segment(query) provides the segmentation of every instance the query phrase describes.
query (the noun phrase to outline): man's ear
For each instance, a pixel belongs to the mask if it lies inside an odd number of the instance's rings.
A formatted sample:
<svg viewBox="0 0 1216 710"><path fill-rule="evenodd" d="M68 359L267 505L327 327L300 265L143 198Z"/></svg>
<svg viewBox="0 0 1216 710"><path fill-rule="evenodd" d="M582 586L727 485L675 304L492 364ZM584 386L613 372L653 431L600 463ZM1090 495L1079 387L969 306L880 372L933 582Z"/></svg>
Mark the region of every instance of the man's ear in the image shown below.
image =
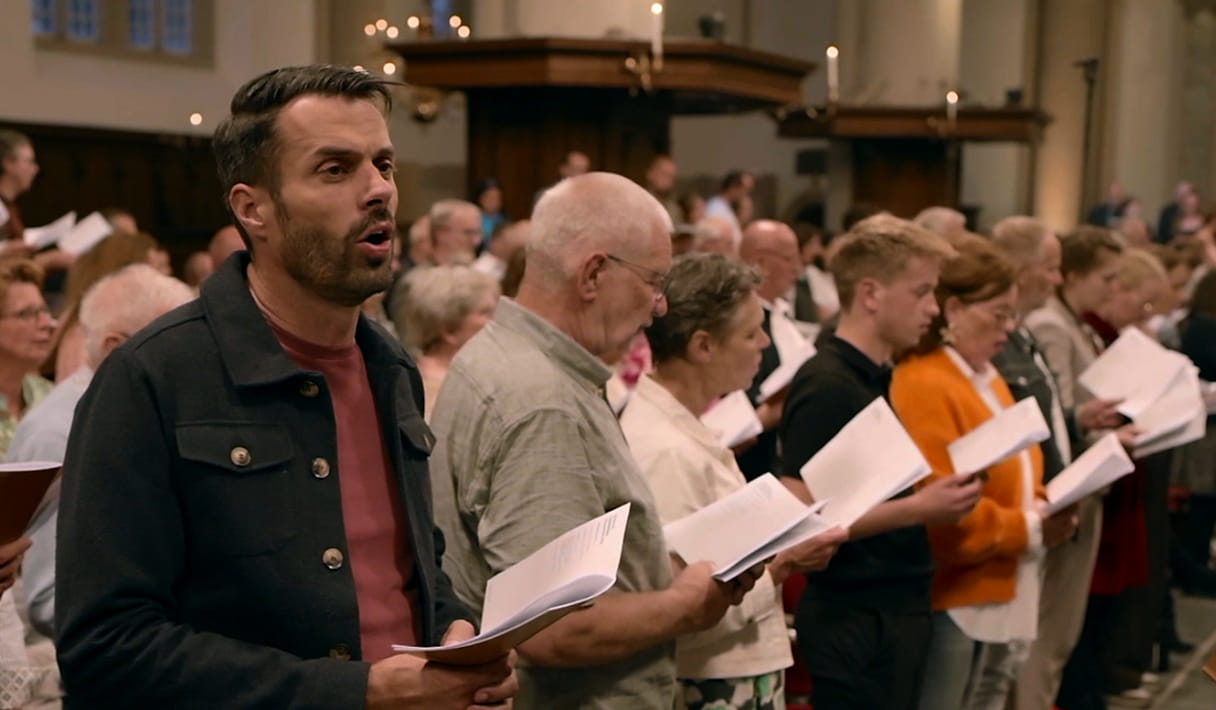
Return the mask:
<svg viewBox="0 0 1216 710"><path fill-rule="evenodd" d="M602 274L607 264L607 257L601 253L594 253L584 260L580 266L578 273L577 291L580 298L587 302L595 300L601 285Z"/></svg>
<svg viewBox="0 0 1216 710"><path fill-rule="evenodd" d="M252 240L263 239L268 226L274 218L273 209L273 204L268 195L263 189L250 186L243 183L238 183L232 187L228 195L228 203L235 218L241 225Z"/></svg>
<svg viewBox="0 0 1216 710"><path fill-rule="evenodd" d="M879 303L882 286L876 279L870 278L863 278L856 283L854 297L854 303L861 306L865 311L873 313L878 311L880 307Z"/></svg>

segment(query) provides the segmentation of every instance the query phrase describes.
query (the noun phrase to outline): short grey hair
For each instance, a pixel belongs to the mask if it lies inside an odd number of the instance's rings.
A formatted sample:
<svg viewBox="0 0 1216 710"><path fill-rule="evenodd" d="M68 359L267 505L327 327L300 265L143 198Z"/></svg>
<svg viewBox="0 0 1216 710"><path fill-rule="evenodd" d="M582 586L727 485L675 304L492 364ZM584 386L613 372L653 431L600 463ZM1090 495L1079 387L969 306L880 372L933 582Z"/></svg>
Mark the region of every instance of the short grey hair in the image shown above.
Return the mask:
<svg viewBox="0 0 1216 710"><path fill-rule="evenodd" d="M563 180L543 194L533 210L531 230L526 248L527 279L538 278L550 285L572 279L584 257L595 250L608 250L645 239L657 228L669 235L673 230L672 220L666 209L645 189L621 175L603 172L593 172Z"/></svg>
<svg viewBox="0 0 1216 710"><path fill-rule="evenodd" d="M915 224L940 235L950 234L952 223L960 229L965 229L966 217L960 212L952 208L941 206L933 206L924 209L912 220Z"/></svg>
<svg viewBox="0 0 1216 710"><path fill-rule="evenodd" d="M466 266L433 266L413 269L403 280L400 295L394 298L394 321L404 325L405 346L424 354L440 342L444 335L458 328L463 320L487 297L497 297L500 291L499 284L493 277Z"/></svg>
<svg viewBox="0 0 1216 710"><path fill-rule="evenodd" d="M654 361L660 363L684 356L692 336L698 331L705 331L716 339L724 339L737 316L739 307L758 287L762 281L762 276L756 268L739 260L718 254L690 254L681 257L674 262L664 289L668 307L664 316L655 318L646 331Z"/></svg>
<svg viewBox="0 0 1216 710"><path fill-rule="evenodd" d="M1032 217L1018 215L1002 219L992 228L992 242L1020 267L1027 267L1037 262L1044 241L1052 232L1043 222Z"/></svg>
<svg viewBox="0 0 1216 710"><path fill-rule="evenodd" d="M703 218L694 225L692 251L697 252L703 252L706 244L715 240L723 239L733 247L735 246L735 234L733 225L725 218L720 216L709 216Z"/></svg>
<svg viewBox="0 0 1216 710"><path fill-rule="evenodd" d="M106 336L113 333L132 335L165 313L194 299L195 293L189 286L175 278L164 275L146 263L130 264L100 279L85 292L80 305L79 319L85 338L86 356L90 367L96 368L104 358L102 348Z"/></svg>
<svg viewBox="0 0 1216 710"><path fill-rule="evenodd" d="M429 228L432 235L440 229L446 226L455 214L465 211L472 211L480 216L480 208L474 203L459 199L444 199L436 202L432 205L428 213L430 223Z"/></svg>

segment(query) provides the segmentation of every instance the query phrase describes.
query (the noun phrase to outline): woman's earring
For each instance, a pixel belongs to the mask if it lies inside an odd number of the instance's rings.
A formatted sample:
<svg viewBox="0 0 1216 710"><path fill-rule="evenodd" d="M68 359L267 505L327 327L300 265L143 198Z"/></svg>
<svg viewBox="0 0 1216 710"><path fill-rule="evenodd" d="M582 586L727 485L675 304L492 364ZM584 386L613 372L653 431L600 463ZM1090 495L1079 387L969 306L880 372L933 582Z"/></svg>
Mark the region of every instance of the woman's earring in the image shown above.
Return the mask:
<svg viewBox="0 0 1216 710"><path fill-rule="evenodd" d="M942 344L947 345L952 345L955 341L955 332L952 326L948 322L939 329L939 334Z"/></svg>

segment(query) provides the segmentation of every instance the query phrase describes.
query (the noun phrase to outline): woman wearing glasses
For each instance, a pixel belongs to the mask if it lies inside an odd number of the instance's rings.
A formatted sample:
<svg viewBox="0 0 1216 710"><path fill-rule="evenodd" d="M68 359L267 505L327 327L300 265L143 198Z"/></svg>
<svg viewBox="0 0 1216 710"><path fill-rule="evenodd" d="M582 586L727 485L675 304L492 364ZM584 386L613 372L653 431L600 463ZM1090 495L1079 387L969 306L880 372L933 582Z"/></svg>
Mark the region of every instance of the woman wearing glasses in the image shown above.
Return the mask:
<svg viewBox="0 0 1216 710"><path fill-rule="evenodd" d="M1019 658L1023 658L1036 634L1040 560L1045 545L1057 544L1072 533L1074 511L1048 518L1043 501L1041 450L1036 445L988 468L982 498L972 511L955 524L929 525L928 532L937 569L932 584L933 632L920 704L922 710L1004 708ZM947 446L1014 403L1010 390L991 363L1017 324L1015 269L993 245L973 235L952 238L959 255L944 265L936 291L939 314L913 352L894 371L891 392L892 404L933 469L933 478L974 472L954 472Z"/></svg>
<svg viewBox="0 0 1216 710"><path fill-rule="evenodd" d="M49 353L55 323L41 293L43 273L31 260L0 260L0 456L6 455L19 419L51 390L51 383L34 373ZM31 668L25 651L23 626L17 615L12 591L5 591L14 582L23 551L29 544L25 538L0 547L0 708L23 707L48 670Z"/></svg>

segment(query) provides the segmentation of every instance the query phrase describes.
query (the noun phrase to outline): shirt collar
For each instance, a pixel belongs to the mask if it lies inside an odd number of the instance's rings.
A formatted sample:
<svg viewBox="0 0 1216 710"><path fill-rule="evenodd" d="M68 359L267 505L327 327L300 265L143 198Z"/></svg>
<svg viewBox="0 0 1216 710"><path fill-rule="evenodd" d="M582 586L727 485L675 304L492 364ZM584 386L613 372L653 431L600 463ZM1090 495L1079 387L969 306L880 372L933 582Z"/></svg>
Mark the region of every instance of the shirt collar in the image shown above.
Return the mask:
<svg viewBox="0 0 1216 710"><path fill-rule="evenodd" d="M864 380L887 391L891 382L892 368L889 364L881 364L877 363L850 342L833 334L823 346L834 350L846 364L859 374Z"/></svg>
<svg viewBox="0 0 1216 710"><path fill-rule="evenodd" d="M493 319L499 325L525 336L552 360L576 380L586 383L591 389L601 392L612 373L606 364L567 335L539 316L508 297L501 297Z"/></svg>
<svg viewBox="0 0 1216 710"><path fill-rule="evenodd" d="M995 368L990 363L986 363L984 369L977 371L971 367L953 347L947 345L942 347L950 359L965 377L975 385L982 387L987 386L997 375Z"/></svg>
<svg viewBox="0 0 1216 710"><path fill-rule="evenodd" d="M718 440L710 429L703 424L692 412L664 387L647 374L640 377L633 396L645 402L657 410L679 429L702 445L717 452L722 449Z"/></svg>
<svg viewBox="0 0 1216 710"><path fill-rule="evenodd" d="M248 286L247 271L250 261L248 251L238 251L227 259L203 284L200 291L200 302L224 365L237 387L265 385L288 380L305 373L285 352L253 298ZM354 339L362 352L369 372L397 364L413 367L412 361L364 316L360 315Z"/></svg>

